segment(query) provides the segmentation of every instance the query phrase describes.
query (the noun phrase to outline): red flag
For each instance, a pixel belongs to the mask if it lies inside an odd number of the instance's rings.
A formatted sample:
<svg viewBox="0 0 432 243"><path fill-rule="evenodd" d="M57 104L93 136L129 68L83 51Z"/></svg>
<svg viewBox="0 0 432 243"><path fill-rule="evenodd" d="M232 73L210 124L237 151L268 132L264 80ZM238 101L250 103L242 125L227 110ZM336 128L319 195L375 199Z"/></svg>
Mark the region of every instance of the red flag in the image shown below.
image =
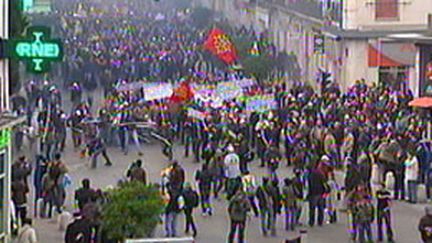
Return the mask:
<svg viewBox="0 0 432 243"><path fill-rule="evenodd" d="M204 47L215 55L227 64L231 64L235 62L237 58L237 55L236 50L233 44L230 40L227 34L225 34L222 30L217 28L213 28L210 33L209 36L204 44Z"/></svg>
<svg viewBox="0 0 432 243"><path fill-rule="evenodd" d="M194 94L191 87L190 86L188 81L184 81L180 83L180 84L175 90L174 88L174 92L170 99L172 101L170 102L179 103L187 101L188 101L194 97Z"/></svg>

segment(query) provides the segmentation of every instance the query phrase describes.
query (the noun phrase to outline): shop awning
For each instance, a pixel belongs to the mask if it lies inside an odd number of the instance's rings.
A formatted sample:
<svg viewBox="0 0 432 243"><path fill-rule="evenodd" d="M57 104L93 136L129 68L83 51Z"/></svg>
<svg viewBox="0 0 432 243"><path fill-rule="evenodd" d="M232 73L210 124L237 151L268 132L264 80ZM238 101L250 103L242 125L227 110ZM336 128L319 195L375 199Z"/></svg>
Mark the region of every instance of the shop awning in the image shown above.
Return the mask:
<svg viewBox="0 0 432 243"><path fill-rule="evenodd" d="M368 63L369 67L390 67L407 66L411 66L415 65L416 50L415 46L411 43L401 43L385 42L380 43L370 43L368 47Z"/></svg>
<svg viewBox="0 0 432 243"><path fill-rule="evenodd" d="M432 106L432 97L418 97L420 98L416 98L409 102L409 106L413 107L426 108L431 108Z"/></svg>

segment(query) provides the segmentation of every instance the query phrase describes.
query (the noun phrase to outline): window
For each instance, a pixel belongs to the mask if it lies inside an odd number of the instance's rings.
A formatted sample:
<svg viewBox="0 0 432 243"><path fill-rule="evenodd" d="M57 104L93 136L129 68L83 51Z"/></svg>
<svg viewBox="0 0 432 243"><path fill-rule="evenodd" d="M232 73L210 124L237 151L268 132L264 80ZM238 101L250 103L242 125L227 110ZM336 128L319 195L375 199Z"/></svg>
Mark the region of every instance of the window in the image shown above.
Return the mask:
<svg viewBox="0 0 432 243"><path fill-rule="evenodd" d="M375 16L376 20L395 20L399 19L399 0L376 0L375 11Z"/></svg>

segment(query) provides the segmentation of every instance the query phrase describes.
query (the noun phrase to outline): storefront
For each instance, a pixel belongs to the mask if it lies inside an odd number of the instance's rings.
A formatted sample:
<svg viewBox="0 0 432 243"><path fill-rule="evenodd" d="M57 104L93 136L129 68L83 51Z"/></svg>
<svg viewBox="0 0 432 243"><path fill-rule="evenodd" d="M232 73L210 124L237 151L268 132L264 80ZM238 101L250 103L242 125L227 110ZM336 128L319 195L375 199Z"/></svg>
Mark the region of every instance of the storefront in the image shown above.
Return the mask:
<svg viewBox="0 0 432 243"><path fill-rule="evenodd" d="M378 40L369 41L368 52L368 64L369 68L375 68L377 73L377 82L386 84L396 89L401 89L409 87L411 82L415 77L415 68L417 48L413 43L407 42L385 42Z"/></svg>

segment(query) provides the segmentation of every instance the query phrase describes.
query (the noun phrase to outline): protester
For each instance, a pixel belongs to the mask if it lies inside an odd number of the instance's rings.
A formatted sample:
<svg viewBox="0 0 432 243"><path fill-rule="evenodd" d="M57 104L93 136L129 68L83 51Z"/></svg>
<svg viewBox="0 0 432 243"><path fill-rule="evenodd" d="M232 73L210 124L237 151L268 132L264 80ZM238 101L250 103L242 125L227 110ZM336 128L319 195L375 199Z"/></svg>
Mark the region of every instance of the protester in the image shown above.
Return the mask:
<svg viewBox="0 0 432 243"><path fill-rule="evenodd" d="M193 213L194 208L196 208L199 204L199 200L198 193L192 189L191 185L188 183L185 184L182 195L184 199L184 210L186 222L185 231L186 234L189 234L190 227L192 229L192 233L193 237L196 237L198 232L197 233L197 228L194 222Z"/></svg>
<svg viewBox="0 0 432 243"><path fill-rule="evenodd" d="M420 230L421 237L424 243L427 243L432 242L432 207L430 206L426 206L425 208L425 212L426 214L421 218L418 227L419 232Z"/></svg>
<svg viewBox="0 0 432 243"><path fill-rule="evenodd" d="M17 243L36 243L38 242L36 232L32 225L32 220L28 218L26 218L22 220L22 227L18 230Z"/></svg>
<svg viewBox="0 0 432 243"><path fill-rule="evenodd" d="M384 237L383 232L383 225L385 222L385 226L387 237L388 242L393 242L393 234L391 218L391 202L391 194L386 188L385 184L381 184L379 189L376 191L377 205L377 212L378 242L382 242Z"/></svg>
<svg viewBox="0 0 432 243"><path fill-rule="evenodd" d="M202 213L204 216L207 215L212 215L211 195L211 191L213 178L213 174L208 167L207 163L203 164L201 170L196 171L195 179L198 183Z"/></svg>
<svg viewBox="0 0 432 243"><path fill-rule="evenodd" d="M75 193L75 200L77 204L79 209L82 210L87 203L96 201L97 195L96 196L96 191L90 187L90 180L88 179L83 179L82 182L82 187L76 190Z"/></svg>
<svg viewBox="0 0 432 243"><path fill-rule="evenodd" d="M135 163L133 168L131 168L130 172L129 177L131 181L137 181L143 183L145 186L147 183L147 175L146 171L142 167L142 160L138 159Z"/></svg>
<svg viewBox="0 0 432 243"><path fill-rule="evenodd" d="M230 229L228 237L228 243L234 243L235 235L237 231L238 243L245 243L245 236L246 222L250 208L249 202L245 194L240 190L232 197L229 203L228 210L229 215L230 219Z"/></svg>

